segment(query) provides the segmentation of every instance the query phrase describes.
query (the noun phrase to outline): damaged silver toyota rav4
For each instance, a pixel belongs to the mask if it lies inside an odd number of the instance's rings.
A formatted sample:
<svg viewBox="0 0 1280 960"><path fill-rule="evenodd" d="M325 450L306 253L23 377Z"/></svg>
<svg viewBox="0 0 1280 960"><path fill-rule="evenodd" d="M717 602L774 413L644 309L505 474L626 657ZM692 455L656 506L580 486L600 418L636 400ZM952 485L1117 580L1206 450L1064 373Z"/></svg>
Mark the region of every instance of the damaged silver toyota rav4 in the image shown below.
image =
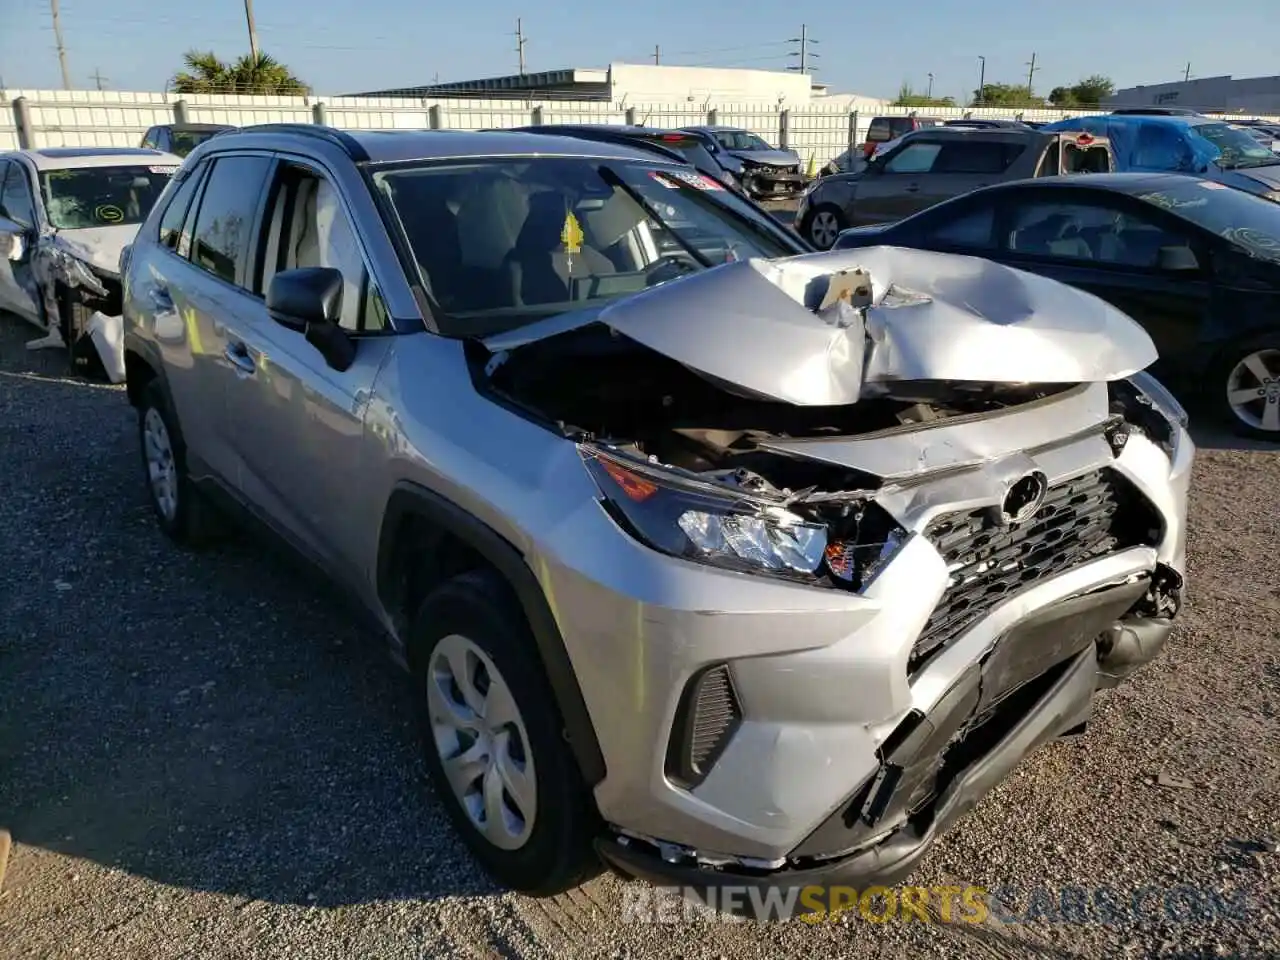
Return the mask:
<svg viewBox="0 0 1280 960"><path fill-rule="evenodd" d="M1103 301L1055 282L975 259L883 247L809 255L754 207L688 168L621 146L533 134L434 132L343 134L326 128L279 126L229 132L194 150L133 245L125 280L127 395L137 410L147 485L159 524L177 540L215 535L219 518L248 513L282 536L373 613L411 674L422 705L426 761L441 800L478 859L504 885L544 895L578 883L605 861L627 875L702 887L894 882L911 871L935 838L1041 744L1083 727L1095 696L1159 653L1182 603L1187 485L1194 451L1180 407L1144 370L1156 357L1146 333Z"/></svg>

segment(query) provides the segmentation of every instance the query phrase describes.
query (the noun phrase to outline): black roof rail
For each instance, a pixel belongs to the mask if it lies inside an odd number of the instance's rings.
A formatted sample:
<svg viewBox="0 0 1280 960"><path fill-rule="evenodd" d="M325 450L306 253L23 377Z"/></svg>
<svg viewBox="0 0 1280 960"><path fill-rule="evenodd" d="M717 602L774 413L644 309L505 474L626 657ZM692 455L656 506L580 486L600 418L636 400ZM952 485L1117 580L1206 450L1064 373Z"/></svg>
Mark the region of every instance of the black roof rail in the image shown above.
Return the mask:
<svg viewBox="0 0 1280 960"><path fill-rule="evenodd" d="M367 150L353 137L344 131L325 125L302 123L285 123L281 122L250 125L237 128L236 133L276 133L302 135L324 140L344 150L353 161L361 162L370 160Z"/></svg>

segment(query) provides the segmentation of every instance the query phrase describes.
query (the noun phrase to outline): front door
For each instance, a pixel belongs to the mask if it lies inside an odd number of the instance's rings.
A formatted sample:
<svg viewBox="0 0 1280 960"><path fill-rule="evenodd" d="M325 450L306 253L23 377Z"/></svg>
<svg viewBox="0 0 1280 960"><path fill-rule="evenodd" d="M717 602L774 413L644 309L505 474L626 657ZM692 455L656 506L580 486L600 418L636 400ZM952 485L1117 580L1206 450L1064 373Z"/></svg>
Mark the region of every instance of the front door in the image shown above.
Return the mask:
<svg viewBox="0 0 1280 960"><path fill-rule="evenodd" d="M1010 210L1002 258L1011 265L1038 273L1098 295L1142 325L1151 337L1162 360L1177 362L1196 348L1209 306L1211 287L1207 253L1176 222L1120 200L1100 200L1091 197L1058 202L1044 198L1020 203ZM1190 247L1204 268L1163 272L1159 268L1161 248Z"/></svg>
<svg viewBox="0 0 1280 960"><path fill-rule="evenodd" d="M380 297L371 284L363 253L339 192L321 170L291 162L281 164L264 225L265 247L257 291L264 296L275 272L302 267L334 267L345 276L341 325L358 341L354 363L344 371L334 370L301 333L274 322L263 309L256 311L228 346L243 358L244 369L233 386L229 402L231 440L242 464L242 485L246 498L271 518L334 577L353 586L361 584L365 571L354 569L350 546L367 534L367 518L347 506L361 500L365 412L378 373L396 338L375 336L390 325Z"/></svg>

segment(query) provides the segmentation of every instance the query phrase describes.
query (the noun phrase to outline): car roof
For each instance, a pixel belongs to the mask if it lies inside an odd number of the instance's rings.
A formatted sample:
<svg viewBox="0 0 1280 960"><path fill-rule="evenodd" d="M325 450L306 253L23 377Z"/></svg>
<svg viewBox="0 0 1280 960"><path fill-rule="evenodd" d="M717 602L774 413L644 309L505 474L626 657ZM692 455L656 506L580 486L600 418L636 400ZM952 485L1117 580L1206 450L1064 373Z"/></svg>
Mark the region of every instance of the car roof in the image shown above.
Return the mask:
<svg viewBox="0 0 1280 960"><path fill-rule="evenodd" d="M556 130L598 132L624 136L639 137L681 135L688 139L694 139L689 129L651 127L636 125L614 124L543 124L506 128L518 132L527 132L543 134L554 134Z"/></svg>
<svg viewBox="0 0 1280 960"><path fill-rule="evenodd" d="M740 132L749 133L753 132L741 126L723 125L694 125L681 128L680 129L686 131L699 131L712 133L719 132Z"/></svg>
<svg viewBox="0 0 1280 960"><path fill-rule="evenodd" d="M172 123L170 124L161 124L156 126L167 128L174 131L183 131L200 132L230 130L236 129L233 125L210 123Z"/></svg>
<svg viewBox="0 0 1280 960"><path fill-rule="evenodd" d="M166 152L145 148L87 147L83 148L44 148L16 151L5 154L0 154L0 158L24 158L39 171L98 167L159 165L176 166L182 163L181 158Z"/></svg>
<svg viewBox="0 0 1280 960"><path fill-rule="evenodd" d="M904 135L902 139L909 137L916 139L931 139L939 137L961 139L971 138L978 139L990 138L1005 139L1013 139L1026 138L1031 135L1046 136L1038 131L1027 127L982 127L939 126L920 130L916 130Z"/></svg>
<svg viewBox="0 0 1280 960"><path fill-rule="evenodd" d="M354 159L375 164L422 160L470 159L529 156L560 156L656 161L651 150L606 140L591 140L550 134L500 130L470 131L454 130L344 131L313 124L266 124L233 129L197 147L203 156L239 145L253 145L271 149L278 146L282 137L294 142L328 143L346 150Z"/></svg>
<svg viewBox="0 0 1280 960"><path fill-rule="evenodd" d="M1032 178L995 184L978 192L1047 188L1053 189L1088 188L1121 194L1134 195L1203 182L1202 178L1175 173L1127 172L1080 174Z"/></svg>

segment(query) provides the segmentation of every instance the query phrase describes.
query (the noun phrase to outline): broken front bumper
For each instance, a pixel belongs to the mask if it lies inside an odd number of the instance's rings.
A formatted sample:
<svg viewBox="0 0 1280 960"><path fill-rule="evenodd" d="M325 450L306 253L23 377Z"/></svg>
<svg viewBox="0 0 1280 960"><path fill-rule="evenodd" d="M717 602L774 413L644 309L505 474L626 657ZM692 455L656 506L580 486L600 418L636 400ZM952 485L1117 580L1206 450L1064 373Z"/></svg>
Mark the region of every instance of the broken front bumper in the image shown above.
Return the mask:
<svg viewBox="0 0 1280 960"><path fill-rule="evenodd" d="M744 187L751 196L759 199L780 198L789 198L801 194L807 184L807 178L801 173L786 173L754 169L746 169L741 176Z"/></svg>

